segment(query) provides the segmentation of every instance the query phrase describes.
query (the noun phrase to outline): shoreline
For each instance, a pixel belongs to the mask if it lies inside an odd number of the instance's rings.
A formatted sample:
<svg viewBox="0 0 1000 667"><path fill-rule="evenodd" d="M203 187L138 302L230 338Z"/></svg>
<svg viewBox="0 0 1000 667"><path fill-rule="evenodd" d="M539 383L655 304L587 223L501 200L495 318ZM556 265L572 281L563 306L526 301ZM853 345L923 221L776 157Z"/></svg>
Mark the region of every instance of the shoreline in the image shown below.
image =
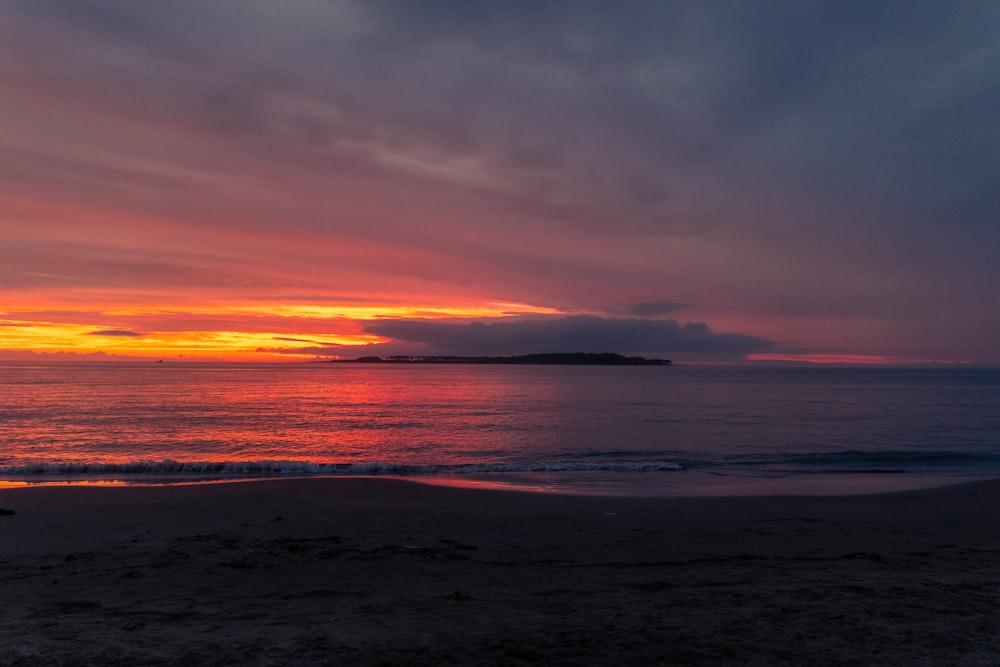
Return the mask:
<svg viewBox="0 0 1000 667"><path fill-rule="evenodd" d="M0 664L165 664L187 661L196 664L612 664L926 664L987 665L1000 661L1000 584L994 575L1000 544L1000 480L980 481L928 490L852 496L602 497L453 488L385 478L319 478L149 487L32 486L0 489L0 507L15 514L0 516L0 582L8 602L0 612Z"/></svg>
<svg viewBox="0 0 1000 667"><path fill-rule="evenodd" d="M637 498L809 496L838 496L875 495L905 491L918 491L1000 479L996 474L900 472L833 472L825 473L709 472L694 470L679 470L670 472L590 473L545 472L405 475L395 474L342 474L282 475L248 477L220 477L137 475L104 475L95 477L28 475L0 479L0 489L56 487L156 487L320 480L394 480L448 488L489 490L552 495ZM660 475L658 484L649 484L650 477Z"/></svg>

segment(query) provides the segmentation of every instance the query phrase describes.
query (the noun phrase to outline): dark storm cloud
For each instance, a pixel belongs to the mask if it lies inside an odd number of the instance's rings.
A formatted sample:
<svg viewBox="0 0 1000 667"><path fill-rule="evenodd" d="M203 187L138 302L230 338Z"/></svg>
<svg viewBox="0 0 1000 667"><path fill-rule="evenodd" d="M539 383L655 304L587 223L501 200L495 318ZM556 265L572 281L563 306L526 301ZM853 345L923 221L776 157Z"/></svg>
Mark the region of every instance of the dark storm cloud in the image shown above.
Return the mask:
<svg viewBox="0 0 1000 667"><path fill-rule="evenodd" d="M629 354L659 354L672 355L676 358L741 358L748 354L764 351L772 345L769 341L747 335L711 332L707 325L693 322L679 323L672 320L619 319L583 316L546 319L517 319L486 322L456 323L425 320L387 320L368 323L364 328L367 332L405 343L415 343L439 353L464 355L493 354L505 355L554 352L615 352Z"/></svg>

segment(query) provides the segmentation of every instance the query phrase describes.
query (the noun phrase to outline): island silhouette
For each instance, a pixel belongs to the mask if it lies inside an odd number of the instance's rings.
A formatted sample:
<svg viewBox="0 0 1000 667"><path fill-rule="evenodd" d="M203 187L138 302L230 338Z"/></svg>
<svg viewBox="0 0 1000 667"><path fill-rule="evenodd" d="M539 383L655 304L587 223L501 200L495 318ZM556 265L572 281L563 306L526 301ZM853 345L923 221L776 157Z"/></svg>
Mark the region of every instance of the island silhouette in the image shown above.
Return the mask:
<svg viewBox="0 0 1000 667"><path fill-rule="evenodd" d="M381 356L365 356L357 358L329 360L333 363L383 363L406 364L485 364L558 365L602 365L625 366L663 366L672 364L671 360L646 358L637 356L626 356L614 353L593 353L578 352L574 353L543 353L509 356L413 356L403 355Z"/></svg>

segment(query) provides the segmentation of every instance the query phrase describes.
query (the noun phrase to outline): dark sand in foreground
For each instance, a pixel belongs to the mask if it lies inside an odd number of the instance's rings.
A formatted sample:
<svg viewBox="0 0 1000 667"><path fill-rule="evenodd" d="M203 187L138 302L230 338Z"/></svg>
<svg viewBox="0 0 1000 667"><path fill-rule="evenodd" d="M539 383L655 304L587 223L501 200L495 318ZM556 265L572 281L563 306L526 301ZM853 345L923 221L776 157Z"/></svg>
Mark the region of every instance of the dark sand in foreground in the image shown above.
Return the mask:
<svg viewBox="0 0 1000 667"><path fill-rule="evenodd" d="M0 516L0 664L292 664L487 664L650 664L1000 665L1000 482L878 496L648 499L590 498L445 488L379 479L316 479L173 487L37 487L0 490L0 507L16 513Z"/></svg>

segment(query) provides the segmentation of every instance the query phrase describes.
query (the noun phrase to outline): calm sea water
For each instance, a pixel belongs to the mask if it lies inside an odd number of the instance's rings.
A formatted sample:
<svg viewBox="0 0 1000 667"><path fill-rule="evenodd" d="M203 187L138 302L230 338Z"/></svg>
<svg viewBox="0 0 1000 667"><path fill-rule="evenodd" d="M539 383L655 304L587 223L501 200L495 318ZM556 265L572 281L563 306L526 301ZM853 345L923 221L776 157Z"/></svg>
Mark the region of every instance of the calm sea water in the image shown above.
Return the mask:
<svg viewBox="0 0 1000 667"><path fill-rule="evenodd" d="M925 485L962 478L1000 476L1000 371L941 367L917 369L834 367L640 367L262 364L0 363L0 479L10 482L79 481L169 482L299 475L401 475L440 483L485 484L573 492L654 494L796 492L844 492Z"/></svg>

